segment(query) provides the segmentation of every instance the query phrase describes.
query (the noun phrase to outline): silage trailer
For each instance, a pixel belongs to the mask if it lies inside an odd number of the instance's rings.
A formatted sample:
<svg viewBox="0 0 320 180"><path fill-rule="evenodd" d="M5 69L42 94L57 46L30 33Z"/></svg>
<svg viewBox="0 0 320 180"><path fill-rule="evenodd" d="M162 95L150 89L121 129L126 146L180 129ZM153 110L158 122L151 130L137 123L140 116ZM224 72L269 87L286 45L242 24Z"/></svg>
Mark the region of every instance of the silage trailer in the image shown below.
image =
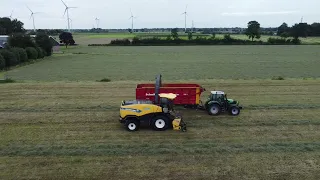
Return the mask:
<svg viewBox="0 0 320 180"><path fill-rule="evenodd" d="M136 88L136 99L141 100L149 100L154 102L152 103L159 104L159 99L154 97L156 94L165 93L172 93L177 95L174 101L174 104L177 105L205 110L211 115L218 115L224 112L228 112L233 116L239 115L241 107L243 106L239 106L239 102L232 99L228 99L226 94L222 91L212 91L204 104L202 103L201 98L201 94L207 90L198 84L186 83L162 83L162 75L157 75L155 84L152 83L138 84Z"/></svg>

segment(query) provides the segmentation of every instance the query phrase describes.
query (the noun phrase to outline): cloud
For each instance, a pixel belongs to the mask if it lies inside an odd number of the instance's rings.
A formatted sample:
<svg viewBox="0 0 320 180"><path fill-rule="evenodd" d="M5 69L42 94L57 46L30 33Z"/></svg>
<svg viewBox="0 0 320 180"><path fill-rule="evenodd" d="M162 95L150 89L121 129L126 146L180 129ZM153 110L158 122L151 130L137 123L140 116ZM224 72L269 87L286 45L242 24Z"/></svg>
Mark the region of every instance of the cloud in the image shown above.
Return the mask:
<svg viewBox="0 0 320 180"><path fill-rule="evenodd" d="M225 16L246 16L263 15L277 15L294 14L299 12L297 11L279 11L275 12L225 12L220 15Z"/></svg>

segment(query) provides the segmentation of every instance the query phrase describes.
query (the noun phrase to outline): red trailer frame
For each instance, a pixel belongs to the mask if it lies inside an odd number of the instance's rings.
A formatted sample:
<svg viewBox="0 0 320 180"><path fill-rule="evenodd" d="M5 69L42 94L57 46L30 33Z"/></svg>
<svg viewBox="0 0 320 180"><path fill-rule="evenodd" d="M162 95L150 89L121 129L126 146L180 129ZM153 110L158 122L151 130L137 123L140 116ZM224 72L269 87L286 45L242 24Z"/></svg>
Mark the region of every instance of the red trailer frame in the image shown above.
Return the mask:
<svg viewBox="0 0 320 180"><path fill-rule="evenodd" d="M184 105L199 106L201 103L201 93L205 91L205 88L204 88L198 84L185 84L179 83L165 84L161 84L161 76L159 76L155 84L138 84L136 90L136 99L141 100L150 100L154 102L155 103L157 103L157 99L155 97L156 94L165 93L172 93L177 95L177 96L174 101L174 104L179 105Z"/></svg>

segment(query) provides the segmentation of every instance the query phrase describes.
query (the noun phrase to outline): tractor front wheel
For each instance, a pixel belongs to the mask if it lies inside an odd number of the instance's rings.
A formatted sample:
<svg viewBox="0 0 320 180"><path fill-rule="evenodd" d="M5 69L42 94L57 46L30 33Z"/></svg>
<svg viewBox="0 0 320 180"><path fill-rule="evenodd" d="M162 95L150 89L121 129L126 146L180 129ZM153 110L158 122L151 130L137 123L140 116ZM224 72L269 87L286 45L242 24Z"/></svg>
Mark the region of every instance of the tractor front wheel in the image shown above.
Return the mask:
<svg viewBox="0 0 320 180"><path fill-rule="evenodd" d="M221 107L217 104L212 104L214 105L210 105L208 109L208 113L211 115L214 115L215 116L220 114L221 112Z"/></svg>
<svg viewBox="0 0 320 180"><path fill-rule="evenodd" d="M235 106L234 106L230 108L230 113L232 116L236 116L240 114L240 108L239 108Z"/></svg>

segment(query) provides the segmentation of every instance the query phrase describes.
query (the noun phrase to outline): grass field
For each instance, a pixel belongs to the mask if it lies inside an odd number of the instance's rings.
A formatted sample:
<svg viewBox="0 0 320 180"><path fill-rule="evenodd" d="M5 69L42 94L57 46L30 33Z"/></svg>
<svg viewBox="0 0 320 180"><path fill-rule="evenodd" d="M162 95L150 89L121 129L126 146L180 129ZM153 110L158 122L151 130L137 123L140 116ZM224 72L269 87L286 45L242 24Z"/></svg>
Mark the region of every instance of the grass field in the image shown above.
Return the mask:
<svg viewBox="0 0 320 180"><path fill-rule="evenodd" d="M0 77L6 75L18 82L10 84L0 84L0 179L224 179L320 179L320 79L320 57L319 46L210 46L166 47L88 47L85 42L76 47L62 48L64 54L56 54L39 62L0 73ZM245 108L237 118L224 115L213 117L202 111L180 109L188 128L187 132L172 131L156 132L149 129L143 129L134 133L127 132L119 122L119 106L122 100L135 99L135 86L141 82L153 82L157 73L163 74L163 82L192 82L200 84L208 90L201 98L204 102L210 90L224 90L229 97L239 101ZM104 37L89 37L94 41L103 41ZM94 82L103 78L110 78L111 82ZM282 76L286 80L270 80L275 76ZM88 37L82 35L83 41Z"/></svg>
<svg viewBox="0 0 320 180"><path fill-rule="evenodd" d="M89 47L72 47L65 51L65 53L56 55L52 58L27 66L15 69L7 73L8 76L16 80L39 81L95 81L104 78L108 78L113 81L122 80L153 80L156 74L162 73L166 80L213 79L270 79L275 76L282 76L285 78L316 78L320 77L319 66L320 68L320 53L318 50L320 46L195 46L190 47Z"/></svg>
<svg viewBox="0 0 320 180"><path fill-rule="evenodd" d="M1 85L0 124L1 135L0 142L0 179L22 179L26 178L39 179L162 179L248 179L320 179L320 173L320 118L319 94L320 84L317 80L299 80L271 81L253 80L231 81L214 80L202 81L197 82L209 89L219 89L227 91L230 97L239 100L245 108L240 116L233 118L227 115L212 117L201 111L188 110L180 110L188 124L188 131L184 133L176 131L157 132L147 129L143 129L135 133L126 132L123 126L118 122L119 104L122 99L134 99L134 89L137 82L86 83L82 82L62 83L30 83Z"/></svg>

